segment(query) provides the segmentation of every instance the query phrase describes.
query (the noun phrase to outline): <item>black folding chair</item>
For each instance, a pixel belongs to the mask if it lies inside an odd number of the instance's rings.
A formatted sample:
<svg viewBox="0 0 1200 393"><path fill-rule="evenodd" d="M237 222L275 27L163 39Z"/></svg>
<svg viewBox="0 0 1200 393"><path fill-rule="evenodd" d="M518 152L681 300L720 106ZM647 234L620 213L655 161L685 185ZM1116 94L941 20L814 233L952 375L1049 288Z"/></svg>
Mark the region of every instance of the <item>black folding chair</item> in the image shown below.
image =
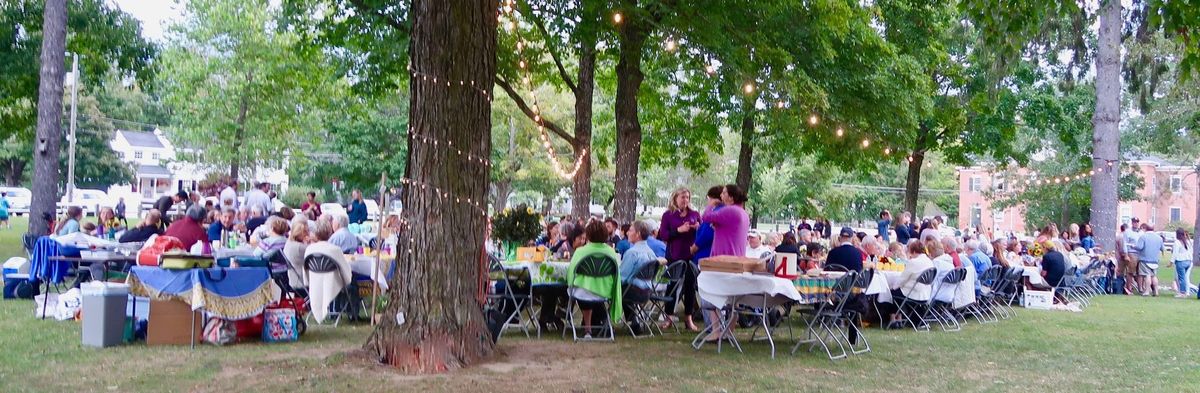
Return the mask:
<svg viewBox="0 0 1200 393"><path fill-rule="evenodd" d="M640 291L644 290L631 284L625 285L622 296L623 304L627 305L629 310L634 315L625 315L626 324L631 333L634 338L642 338L649 337L654 335L653 331L657 326L651 319L650 310L647 305L650 301L647 295L647 301L643 302L631 302L631 291ZM648 282L651 284L651 288L646 291L652 294L654 290L653 286L657 284L657 280L660 276L659 261L653 261L640 268L628 281L637 280ZM646 334L639 335L634 329L634 324L639 324L646 329Z"/></svg>
<svg viewBox="0 0 1200 393"><path fill-rule="evenodd" d="M938 322L944 331L961 331L961 326L955 313L955 309L953 305L955 295L959 289L961 283L965 280L967 273L966 268L957 268L948 272L941 282L936 286L930 305L926 310L926 314L923 318L925 322ZM951 288L951 300L948 302L937 300L937 294L947 288Z"/></svg>
<svg viewBox="0 0 1200 393"><path fill-rule="evenodd" d="M531 274L526 267L509 268L504 266L497 257L489 256L489 289L486 300L493 305L493 309L504 310L499 336L510 327L520 327L528 339L530 337L528 325L532 324L537 331L537 337L541 337L541 326L534 321L533 300L531 280ZM522 310L526 311L526 323L521 322Z"/></svg>
<svg viewBox="0 0 1200 393"><path fill-rule="evenodd" d="M922 318L936 294L932 285L936 277L936 268L929 268L919 274L917 280L908 288L910 292L919 286L926 286L930 287L930 294L928 299L912 299L907 296L901 295L892 300L898 305L898 310L903 321L911 325L915 331L929 331L929 327ZM918 311L918 307L924 308Z"/></svg>
<svg viewBox="0 0 1200 393"><path fill-rule="evenodd" d="M580 302L601 304L605 310L613 306L610 298L601 301L578 300L574 295L574 290L578 288L573 280L568 282L568 290L567 319L571 329L574 341L589 341L598 340L615 341L615 335L611 313L606 313L603 319L603 325L599 327L602 331L607 328L608 338L590 338L590 332L583 337L578 335L574 318L574 309ZM595 255L584 258L576 265L573 274L573 278L586 277L600 278L609 277L619 282L619 276L616 261L604 256Z"/></svg>
<svg viewBox="0 0 1200 393"><path fill-rule="evenodd" d="M996 322L999 318L997 311L1000 311L995 302L996 295L995 288L1001 277L1003 270L1003 266L999 265L993 265L988 268L977 278L980 285L980 290L975 303L969 306L966 313L975 316L977 321L984 323Z"/></svg>
<svg viewBox="0 0 1200 393"><path fill-rule="evenodd" d="M845 332L840 331L839 321L848 319L845 313L845 305L850 298L857 278L857 272L848 272L835 282L832 295L826 301L821 303L806 317L807 327L806 331L807 339L798 341L792 349L792 355L796 352L802 344L809 344L809 352L819 345L823 348L830 360L842 359L848 356L843 340L847 341ZM834 343L838 346L839 353L835 355L831 348Z"/></svg>
<svg viewBox="0 0 1200 393"><path fill-rule="evenodd" d="M332 313L337 315L334 324L335 328L338 325L343 314L347 313L353 300L350 289L350 283L341 281L340 267L334 259L328 255L318 254L310 254L305 259L305 264L306 270L310 273L334 273L337 278L342 289L340 293L339 297L344 297L344 301L339 303L336 298L333 303L336 310ZM306 300L306 304L312 305L311 300ZM316 323L321 324L325 321L318 320Z"/></svg>
<svg viewBox="0 0 1200 393"><path fill-rule="evenodd" d="M676 304L682 297L684 275L694 272L696 268L690 261L680 260L668 264L666 268L661 270L662 274L655 280L655 284L652 295L651 293L649 305L664 319L670 318L666 309L668 304ZM677 323L671 323L675 328L677 334L681 332ZM665 278L666 283L660 289L660 285ZM659 328L660 334L664 333Z"/></svg>

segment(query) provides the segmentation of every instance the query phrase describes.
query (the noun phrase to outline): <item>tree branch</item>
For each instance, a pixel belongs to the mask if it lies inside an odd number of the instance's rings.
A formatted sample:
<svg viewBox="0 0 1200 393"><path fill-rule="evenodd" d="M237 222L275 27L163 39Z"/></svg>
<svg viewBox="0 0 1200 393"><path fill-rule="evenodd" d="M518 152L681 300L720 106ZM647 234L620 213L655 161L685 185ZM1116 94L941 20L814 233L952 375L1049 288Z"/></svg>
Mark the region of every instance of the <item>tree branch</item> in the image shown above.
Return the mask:
<svg viewBox="0 0 1200 393"><path fill-rule="evenodd" d="M352 5L362 13L374 15L381 20L398 31L404 33L410 33L410 28L405 23L383 13L377 8L369 6L362 0L348 0Z"/></svg>
<svg viewBox="0 0 1200 393"><path fill-rule="evenodd" d="M578 94L578 89L577 85L572 79L562 63L560 55L556 49L556 45L550 43L554 42L541 19L535 15L531 18L547 44L547 47L562 79L569 89L574 93Z"/></svg>
<svg viewBox="0 0 1200 393"><path fill-rule="evenodd" d="M525 101L506 80L497 75L495 83L501 87L518 107L528 118L532 120L537 116ZM553 122L542 117L541 121L547 129L574 146L577 142L576 138L570 134L566 133L560 126Z"/></svg>

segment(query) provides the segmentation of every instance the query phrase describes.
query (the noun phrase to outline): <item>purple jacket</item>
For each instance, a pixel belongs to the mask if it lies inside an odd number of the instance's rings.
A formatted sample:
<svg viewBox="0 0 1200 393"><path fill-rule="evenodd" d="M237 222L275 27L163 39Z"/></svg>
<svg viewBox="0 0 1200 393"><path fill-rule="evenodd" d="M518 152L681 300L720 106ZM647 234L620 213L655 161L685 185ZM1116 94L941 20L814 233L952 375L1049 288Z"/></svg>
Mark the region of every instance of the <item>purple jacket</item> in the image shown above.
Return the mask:
<svg viewBox="0 0 1200 393"><path fill-rule="evenodd" d="M691 260L691 255L690 248L694 243L696 232L695 230L690 230L686 232L678 232L678 228L686 223L698 223L700 220L700 214L696 211L689 209L681 215L680 212L666 211L662 216L658 238L667 244L666 259L671 262L679 260Z"/></svg>
<svg viewBox="0 0 1200 393"><path fill-rule="evenodd" d="M703 221L712 224L714 231L714 238L710 256L724 256L728 255L744 257L746 248L748 244L747 238L749 230L749 216L742 206L734 205L729 205L719 210L708 209L703 216Z"/></svg>

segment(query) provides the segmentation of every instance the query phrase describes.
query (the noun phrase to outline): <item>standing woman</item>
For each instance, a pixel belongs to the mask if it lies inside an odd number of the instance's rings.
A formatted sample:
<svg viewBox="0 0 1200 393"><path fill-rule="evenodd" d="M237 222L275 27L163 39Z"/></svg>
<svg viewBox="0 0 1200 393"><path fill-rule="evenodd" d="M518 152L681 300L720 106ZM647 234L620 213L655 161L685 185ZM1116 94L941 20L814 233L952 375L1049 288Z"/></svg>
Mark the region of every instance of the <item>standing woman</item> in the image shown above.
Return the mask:
<svg viewBox="0 0 1200 393"><path fill-rule="evenodd" d="M1176 297L1187 297L1190 286L1190 272L1193 265L1193 253L1188 234L1184 229L1181 228L1176 230L1176 239L1172 248L1173 258L1177 275L1177 293Z"/></svg>
<svg viewBox="0 0 1200 393"><path fill-rule="evenodd" d="M690 206L691 196L690 190L685 187L680 187L672 193L668 209L661 217L659 237L667 246L665 258L670 262L683 261L691 261L693 254L691 248L696 239L696 235L700 220L700 214ZM684 302L684 319L687 329L694 331L699 331L692 318L696 308L696 269L685 269L681 282L682 288L681 295ZM675 309L675 301L667 303L665 309L667 316L662 328L666 329L672 326L672 319ZM672 286L667 288L667 293L674 293L677 289Z"/></svg>
<svg viewBox="0 0 1200 393"><path fill-rule="evenodd" d="M718 210L714 207L708 208L702 217L702 222L711 224L714 234L710 256L730 256L745 257L749 227L749 217L744 208L747 197L744 191L737 186L731 184L723 187L720 198L724 206ZM706 342L714 342L725 334L714 323L712 331L705 339ZM714 312L709 312L710 320L716 321L719 316Z"/></svg>

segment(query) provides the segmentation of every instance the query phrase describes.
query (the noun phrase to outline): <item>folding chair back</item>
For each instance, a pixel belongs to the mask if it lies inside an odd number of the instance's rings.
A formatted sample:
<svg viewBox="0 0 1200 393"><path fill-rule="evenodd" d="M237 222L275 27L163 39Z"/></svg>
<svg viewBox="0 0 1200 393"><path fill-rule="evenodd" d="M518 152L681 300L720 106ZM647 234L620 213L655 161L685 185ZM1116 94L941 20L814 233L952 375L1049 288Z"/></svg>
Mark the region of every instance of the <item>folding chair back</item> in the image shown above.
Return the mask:
<svg viewBox="0 0 1200 393"><path fill-rule="evenodd" d="M575 268L574 274L578 276L593 277L607 277L616 275L617 271L617 266L613 259L606 257L597 255L593 255L585 258L578 263Z"/></svg>
<svg viewBox="0 0 1200 393"><path fill-rule="evenodd" d="M305 267L309 272L320 273L338 272L340 268L336 261L331 256L320 254L313 254L305 257Z"/></svg>
<svg viewBox="0 0 1200 393"><path fill-rule="evenodd" d="M36 235L31 233L27 233L22 236L22 241L24 249L26 252L29 260L33 260L33 253L34 247L39 237Z"/></svg>

